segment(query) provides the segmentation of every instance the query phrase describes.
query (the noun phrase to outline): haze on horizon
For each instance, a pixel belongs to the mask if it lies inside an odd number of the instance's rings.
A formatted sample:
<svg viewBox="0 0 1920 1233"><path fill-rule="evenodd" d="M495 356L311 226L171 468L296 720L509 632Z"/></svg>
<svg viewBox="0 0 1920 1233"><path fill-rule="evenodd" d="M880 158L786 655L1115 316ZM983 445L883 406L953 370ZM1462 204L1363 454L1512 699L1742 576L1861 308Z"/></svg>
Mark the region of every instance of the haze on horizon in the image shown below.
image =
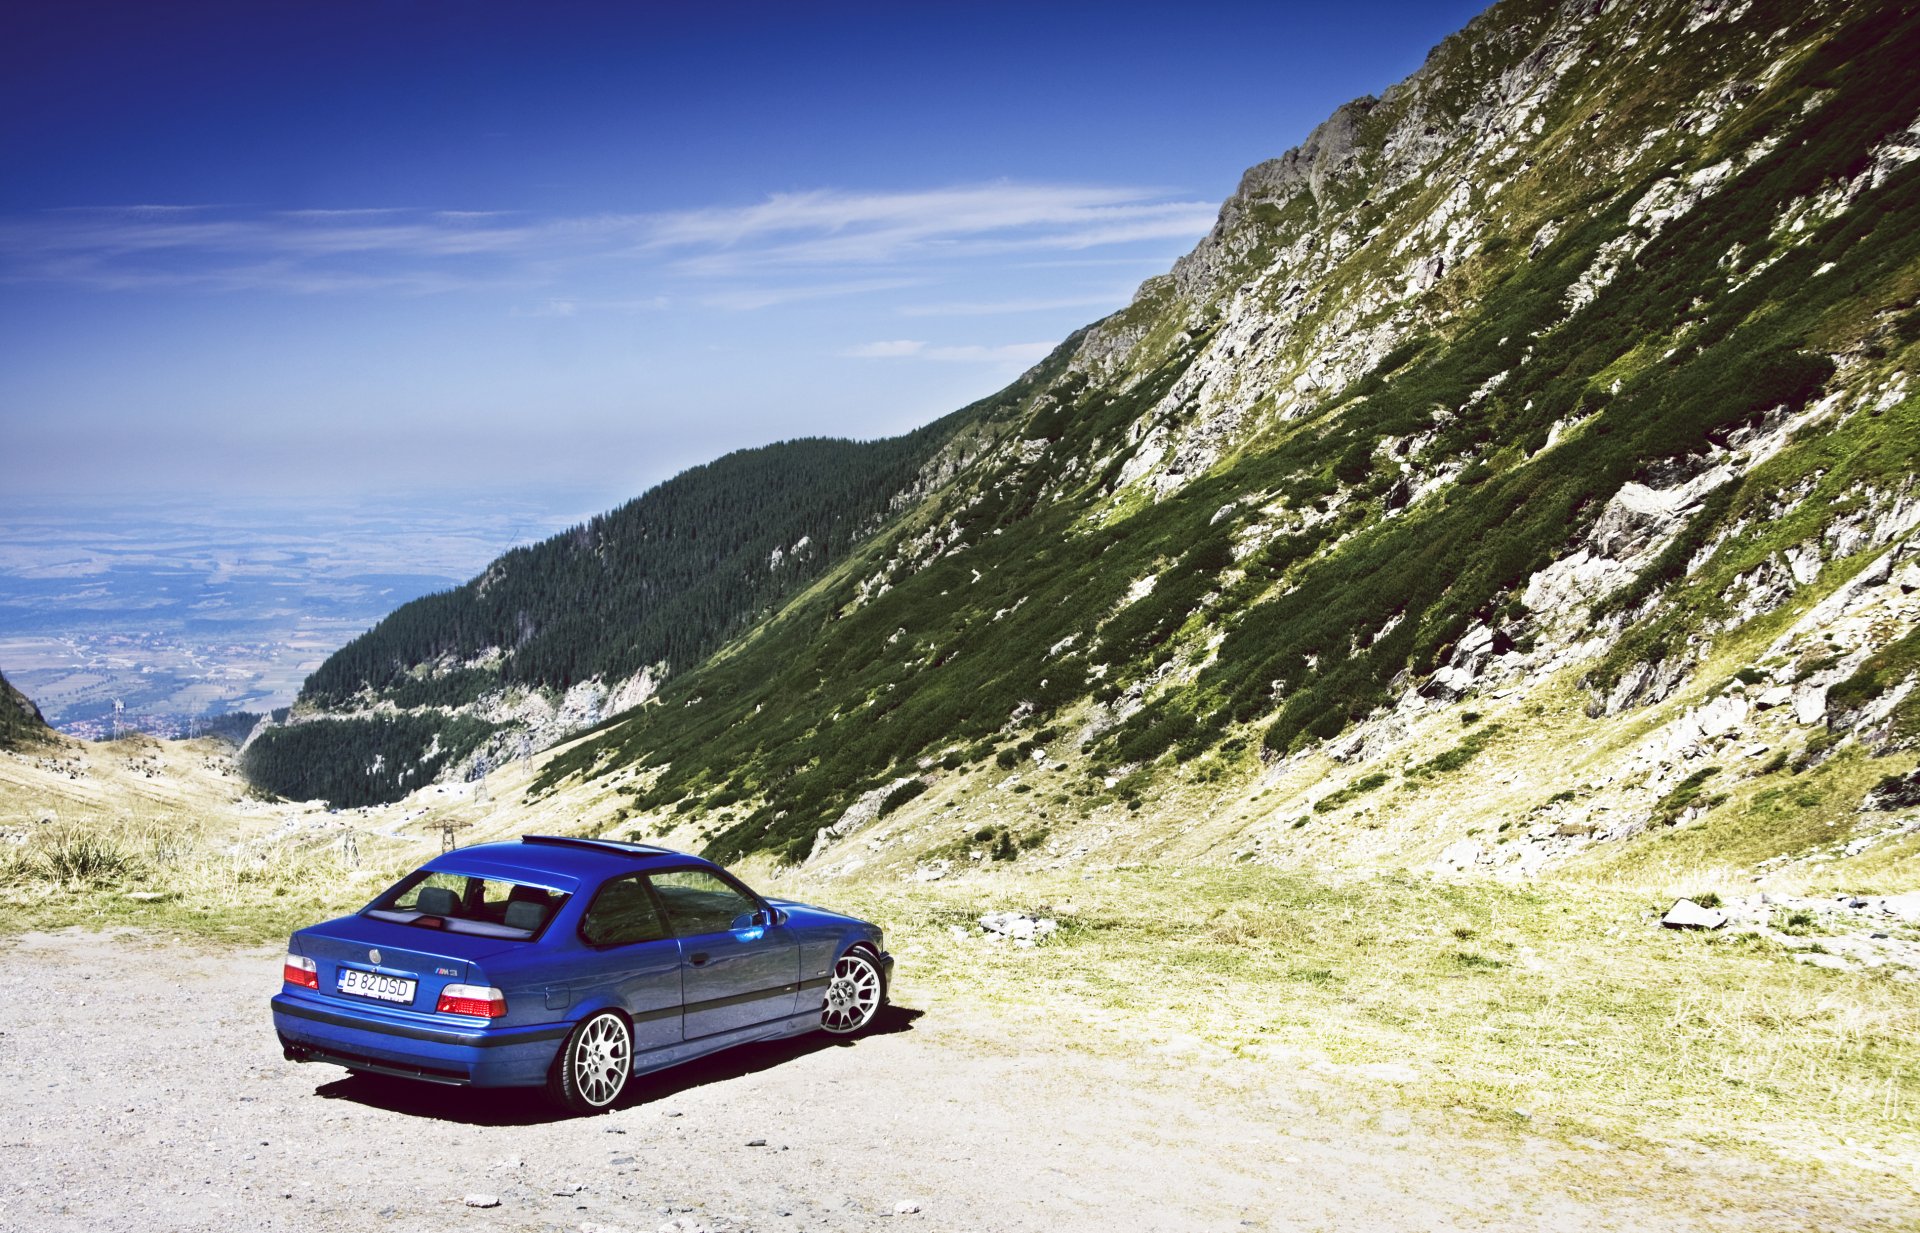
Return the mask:
<svg viewBox="0 0 1920 1233"><path fill-rule="evenodd" d="M1073 4L932 6L729 4L263 6L237 3L17 5L0 18L0 125L9 173L0 184L0 409L8 490L30 493L461 492L532 486L612 505L726 450L801 435L883 436L903 431L999 388L1077 327L1119 306L1203 235L1243 168L1294 145L1337 104L1400 79L1479 6L1385 0L1380 3L1162 6Z"/></svg>

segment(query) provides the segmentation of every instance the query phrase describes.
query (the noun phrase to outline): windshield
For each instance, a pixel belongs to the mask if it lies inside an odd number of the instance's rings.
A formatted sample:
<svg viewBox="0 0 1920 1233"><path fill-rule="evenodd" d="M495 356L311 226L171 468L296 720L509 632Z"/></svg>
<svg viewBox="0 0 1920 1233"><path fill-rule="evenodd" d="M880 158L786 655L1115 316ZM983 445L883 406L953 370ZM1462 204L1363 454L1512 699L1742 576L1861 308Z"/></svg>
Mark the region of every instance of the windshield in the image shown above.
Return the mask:
<svg viewBox="0 0 1920 1233"><path fill-rule="evenodd" d="M504 879L444 871L418 871L367 907L362 914L373 918L456 933L521 940L538 937L569 897L563 892Z"/></svg>

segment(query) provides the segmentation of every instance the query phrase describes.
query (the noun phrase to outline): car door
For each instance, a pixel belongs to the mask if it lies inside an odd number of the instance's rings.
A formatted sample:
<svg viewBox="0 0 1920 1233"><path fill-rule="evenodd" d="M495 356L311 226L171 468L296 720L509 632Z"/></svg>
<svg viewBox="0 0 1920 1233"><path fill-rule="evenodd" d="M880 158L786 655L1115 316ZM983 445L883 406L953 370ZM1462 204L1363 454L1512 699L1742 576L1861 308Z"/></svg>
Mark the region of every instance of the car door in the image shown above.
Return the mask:
<svg viewBox="0 0 1920 1233"><path fill-rule="evenodd" d="M571 1004L603 998L625 1009L633 1023L635 1056L681 1042L682 962L679 944L671 935L658 905L642 874L611 878L599 888L582 919L579 934L586 953L569 970L567 983Z"/></svg>
<svg viewBox="0 0 1920 1233"><path fill-rule="evenodd" d="M657 871L649 876L681 951L684 1000L683 1034L688 1041L790 1017L794 1010L799 976L799 950L789 927L773 925L766 905L741 887L703 867Z"/></svg>

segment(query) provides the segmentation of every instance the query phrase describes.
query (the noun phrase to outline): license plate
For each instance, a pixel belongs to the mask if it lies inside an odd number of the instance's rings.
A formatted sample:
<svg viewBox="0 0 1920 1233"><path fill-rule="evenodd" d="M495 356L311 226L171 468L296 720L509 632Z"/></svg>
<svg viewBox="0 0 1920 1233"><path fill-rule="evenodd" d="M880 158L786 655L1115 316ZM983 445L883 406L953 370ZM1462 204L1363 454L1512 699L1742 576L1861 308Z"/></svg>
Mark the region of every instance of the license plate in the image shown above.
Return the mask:
<svg viewBox="0 0 1920 1233"><path fill-rule="evenodd" d="M416 984L414 980L395 977L349 968L340 968L338 975L339 992L399 1003L410 1003L414 1000Z"/></svg>

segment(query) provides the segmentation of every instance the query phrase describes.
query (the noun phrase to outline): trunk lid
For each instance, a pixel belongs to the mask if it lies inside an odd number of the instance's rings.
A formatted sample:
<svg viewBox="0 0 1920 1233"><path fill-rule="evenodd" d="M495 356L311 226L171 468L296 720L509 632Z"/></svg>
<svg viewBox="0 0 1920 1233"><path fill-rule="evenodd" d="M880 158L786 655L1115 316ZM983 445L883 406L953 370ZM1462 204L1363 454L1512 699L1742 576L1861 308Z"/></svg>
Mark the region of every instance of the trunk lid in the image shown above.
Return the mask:
<svg viewBox="0 0 1920 1233"><path fill-rule="evenodd" d="M320 996L362 1006L370 1001L397 1009L433 1013L441 990L448 984L488 984L480 967L483 959L529 942L460 934L356 916L344 917L295 932L290 949L316 962ZM412 997L400 998L405 986L361 980L362 973L412 983ZM375 988L387 990L385 995L342 991L342 972L356 973L346 978L360 990Z"/></svg>

